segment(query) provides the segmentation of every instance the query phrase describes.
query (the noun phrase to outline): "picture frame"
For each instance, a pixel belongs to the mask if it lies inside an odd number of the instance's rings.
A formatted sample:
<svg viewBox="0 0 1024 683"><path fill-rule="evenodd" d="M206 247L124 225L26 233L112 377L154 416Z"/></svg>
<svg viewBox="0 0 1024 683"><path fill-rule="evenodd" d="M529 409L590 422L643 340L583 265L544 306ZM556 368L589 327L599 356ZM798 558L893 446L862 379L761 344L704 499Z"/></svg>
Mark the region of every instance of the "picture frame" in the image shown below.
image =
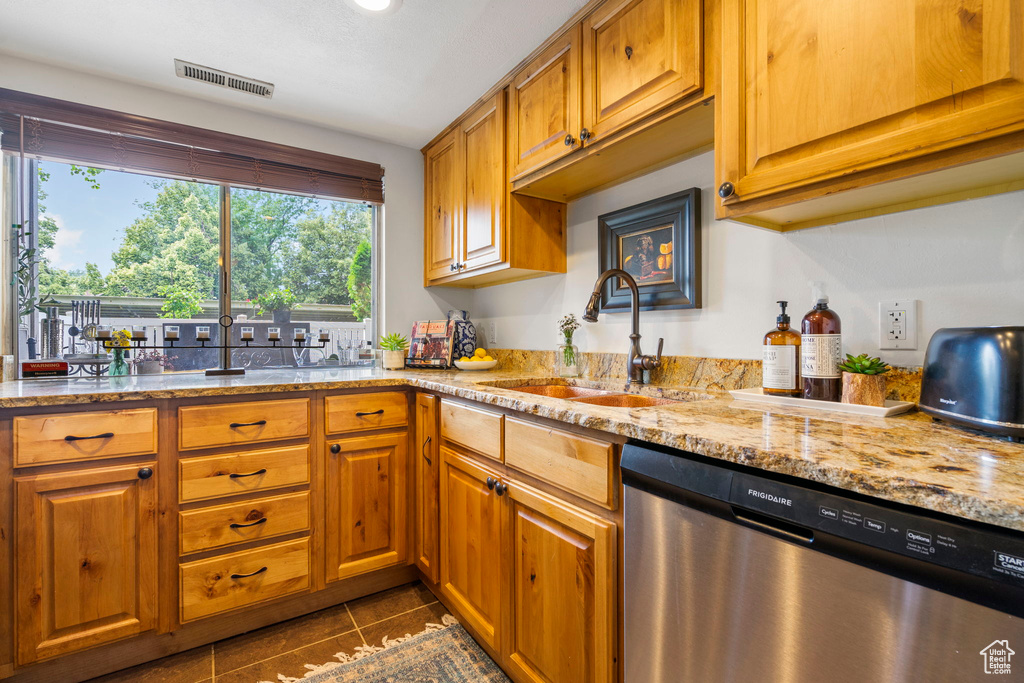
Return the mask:
<svg viewBox="0 0 1024 683"><path fill-rule="evenodd" d="M631 274L637 282L641 310L657 310L701 308L701 291L700 188L695 187L599 216L599 273L612 268L620 268ZM601 311L629 310L630 305L630 291L616 276L606 282L602 291Z"/></svg>

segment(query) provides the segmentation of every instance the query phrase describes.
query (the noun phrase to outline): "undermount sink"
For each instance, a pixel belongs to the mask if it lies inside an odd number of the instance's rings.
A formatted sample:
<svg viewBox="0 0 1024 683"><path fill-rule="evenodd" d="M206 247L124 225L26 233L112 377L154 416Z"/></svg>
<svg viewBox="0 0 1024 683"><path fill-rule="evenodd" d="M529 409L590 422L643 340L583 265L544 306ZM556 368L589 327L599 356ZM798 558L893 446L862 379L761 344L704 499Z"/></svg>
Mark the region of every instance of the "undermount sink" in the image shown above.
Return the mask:
<svg viewBox="0 0 1024 683"><path fill-rule="evenodd" d="M639 408L678 404L680 401L634 394L607 394L605 395L588 397L576 399L575 402L588 404L614 407L633 408Z"/></svg>
<svg viewBox="0 0 1024 683"><path fill-rule="evenodd" d="M610 395L611 392L595 389L565 385L529 385L512 387L508 387L510 390L537 395L555 398L566 399L571 399L587 397L598 397Z"/></svg>

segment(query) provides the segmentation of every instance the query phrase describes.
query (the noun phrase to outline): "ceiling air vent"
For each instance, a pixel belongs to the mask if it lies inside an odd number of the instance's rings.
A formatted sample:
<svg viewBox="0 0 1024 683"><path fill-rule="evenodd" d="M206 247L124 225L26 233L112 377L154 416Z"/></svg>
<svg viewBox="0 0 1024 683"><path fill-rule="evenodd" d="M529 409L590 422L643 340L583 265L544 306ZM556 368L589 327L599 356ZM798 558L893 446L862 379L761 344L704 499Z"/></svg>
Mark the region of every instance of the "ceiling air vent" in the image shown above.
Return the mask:
<svg viewBox="0 0 1024 683"><path fill-rule="evenodd" d="M175 59L175 70L178 77L194 80L263 97L268 99L272 97L274 90L274 84L246 77Z"/></svg>

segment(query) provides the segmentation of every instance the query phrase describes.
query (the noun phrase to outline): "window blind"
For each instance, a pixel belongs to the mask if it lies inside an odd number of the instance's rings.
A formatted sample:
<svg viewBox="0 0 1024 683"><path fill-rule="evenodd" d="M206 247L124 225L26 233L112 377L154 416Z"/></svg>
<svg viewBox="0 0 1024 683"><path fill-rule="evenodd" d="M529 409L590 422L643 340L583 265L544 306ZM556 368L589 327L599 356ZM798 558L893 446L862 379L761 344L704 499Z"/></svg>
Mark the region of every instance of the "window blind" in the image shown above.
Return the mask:
<svg viewBox="0 0 1024 683"><path fill-rule="evenodd" d="M383 168L378 164L199 128L0 88L0 149L6 152L24 152L26 156L70 162L86 165L262 189L313 195L351 201L382 203L384 199Z"/></svg>

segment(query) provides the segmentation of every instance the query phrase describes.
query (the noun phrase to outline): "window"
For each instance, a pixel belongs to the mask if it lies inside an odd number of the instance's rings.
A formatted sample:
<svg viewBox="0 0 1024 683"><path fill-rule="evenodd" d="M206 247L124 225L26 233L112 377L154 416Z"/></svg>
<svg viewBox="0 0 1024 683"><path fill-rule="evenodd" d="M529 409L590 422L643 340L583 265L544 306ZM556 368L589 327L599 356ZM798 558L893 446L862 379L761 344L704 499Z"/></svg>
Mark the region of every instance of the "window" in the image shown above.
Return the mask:
<svg viewBox="0 0 1024 683"><path fill-rule="evenodd" d="M212 344L220 344L219 316L224 305L236 321L228 331L233 345L267 347L271 331L277 329L281 345L293 345L296 329L316 341L324 331L329 341L323 350L317 341L308 348L244 348L231 350L230 365L248 369L361 364L370 357L365 342L374 338L374 273L373 252L376 212L372 205L211 184L68 164L44 159L26 162L28 220L15 243L15 261L22 266L17 318L19 359L60 357L70 362L73 376L104 371L91 354L105 354L92 339L92 324L110 325L116 329L145 327L150 344L163 345L168 327L177 327L181 346L194 346L200 329L208 327ZM218 349L177 348L172 350L128 353L132 365L150 371L188 372L218 367L222 361ZM230 301L222 301L221 234L230 234ZM230 224L221 231L222 199L230 205Z"/></svg>

